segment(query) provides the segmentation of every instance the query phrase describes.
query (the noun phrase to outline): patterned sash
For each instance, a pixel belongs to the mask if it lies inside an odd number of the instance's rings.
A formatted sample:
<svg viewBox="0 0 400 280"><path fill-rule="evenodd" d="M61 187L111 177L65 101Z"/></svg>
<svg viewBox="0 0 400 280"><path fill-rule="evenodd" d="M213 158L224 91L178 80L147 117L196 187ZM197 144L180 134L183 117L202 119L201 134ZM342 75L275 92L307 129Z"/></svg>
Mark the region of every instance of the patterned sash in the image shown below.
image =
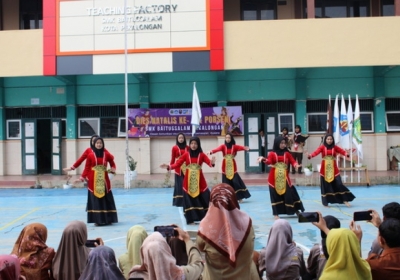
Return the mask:
<svg viewBox="0 0 400 280"><path fill-rule="evenodd" d="M324 175L325 181L329 183L333 181L334 179L334 162L335 158L332 156L326 156L324 158L323 156L324 163L324 167L325 173Z"/></svg>
<svg viewBox="0 0 400 280"><path fill-rule="evenodd" d="M183 175L185 175L186 169L187 167L185 162L181 165L180 169ZM180 156L176 158L176 162L180 157L182 156Z"/></svg>
<svg viewBox="0 0 400 280"><path fill-rule="evenodd" d="M227 179L232 180L234 176L234 155L230 154L226 154L224 157L225 161L225 174Z"/></svg>
<svg viewBox="0 0 400 280"><path fill-rule="evenodd" d="M103 165L97 165L93 167L92 170L94 170L94 185L93 190L94 188L94 194L97 198L101 198L105 196L106 186L106 181L105 177L106 173L106 167Z"/></svg>
<svg viewBox="0 0 400 280"><path fill-rule="evenodd" d="M286 172L288 167L285 163L281 162L277 162L273 167L275 168L275 174L274 172L275 178L275 186L276 192L280 195L281 195L285 194L286 190Z"/></svg>
<svg viewBox="0 0 400 280"><path fill-rule="evenodd" d="M200 165L195 163L191 163L185 167L189 170L188 173L188 178L184 178L189 181L188 182L188 194L193 198L197 197L200 193L200 173L201 167Z"/></svg>

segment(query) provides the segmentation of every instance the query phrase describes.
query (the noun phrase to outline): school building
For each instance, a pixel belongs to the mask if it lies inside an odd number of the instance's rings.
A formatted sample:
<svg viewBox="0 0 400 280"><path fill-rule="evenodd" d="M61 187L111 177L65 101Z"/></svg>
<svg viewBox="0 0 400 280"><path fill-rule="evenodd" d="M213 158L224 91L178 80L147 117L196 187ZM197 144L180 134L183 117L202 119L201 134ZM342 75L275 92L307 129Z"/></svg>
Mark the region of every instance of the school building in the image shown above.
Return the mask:
<svg viewBox="0 0 400 280"><path fill-rule="evenodd" d="M126 102L129 109L143 108L158 109L192 108L193 81L196 85L201 108L238 106L242 108L243 136L236 136L236 143L251 146L250 152L237 155L238 171L261 171L260 166L254 161L259 152L258 128L265 129L270 150L273 139L285 125L292 133L296 124L301 125L303 133L310 135L305 149L312 151L321 143L321 137L325 132L328 97L344 96L347 108L350 98L354 112L356 94L360 102L364 158L361 162L371 170L386 170L390 167L387 155L388 149L399 144L400 118L400 0L125 0L0 0L0 175L41 174L61 174L62 167L70 167L89 145L89 137L95 133L105 138L105 147L116 157L117 173L125 170L125 146L129 145L129 154L138 162L138 174L164 173L159 166L170 161L170 152L176 137L141 137L125 138ZM208 151L225 141L221 136L201 136L203 150ZM220 172L220 154L215 169L205 168L205 172ZM320 158L311 161L317 165Z"/></svg>

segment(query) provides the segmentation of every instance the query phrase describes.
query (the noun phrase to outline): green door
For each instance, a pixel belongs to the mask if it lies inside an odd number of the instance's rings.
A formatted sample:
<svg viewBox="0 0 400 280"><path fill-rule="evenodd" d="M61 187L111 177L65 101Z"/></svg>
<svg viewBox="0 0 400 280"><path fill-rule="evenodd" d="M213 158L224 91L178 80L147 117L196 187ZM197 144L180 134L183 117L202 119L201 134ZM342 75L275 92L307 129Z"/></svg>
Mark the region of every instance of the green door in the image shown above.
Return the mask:
<svg viewBox="0 0 400 280"><path fill-rule="evenodd" d="M260 155L260 139L258 131L261 127L262 114L244 114L244 121L245 125L244 129L245 141L245 146L249 146L249 150L246 154L245 159L245 172L254 172L258 173L262 171L261 165L257 160Z"/></svg>
<svg viewBox="0 0 400 280"><path fill-rule="evenodd" d="M61 120L52 120L51 122L52 128L51 126L52 144L52 163L51 174L54 175L61 175L62 173L61 162L61 150L62 128L62 124Z"/></svg>
<svg viewBox="0 0 400 280"><path fill-rule="evenodd" d="M36 147L37 139L36 131L37 127L36 120L34 119L27 119L22 121L22 136L21 140L22 144L22 174L26 175L30 175L37 174L38 171L37 166L37 151Z"/></svg>

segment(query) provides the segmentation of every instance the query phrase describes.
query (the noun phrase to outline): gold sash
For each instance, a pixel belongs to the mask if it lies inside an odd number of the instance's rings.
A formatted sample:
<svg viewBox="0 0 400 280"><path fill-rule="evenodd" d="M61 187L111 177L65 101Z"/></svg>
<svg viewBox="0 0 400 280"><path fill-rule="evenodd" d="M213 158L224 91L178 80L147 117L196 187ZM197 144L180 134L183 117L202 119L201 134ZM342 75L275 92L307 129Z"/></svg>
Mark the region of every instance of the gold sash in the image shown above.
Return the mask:
<svg viewBox="0 0 400 280"><path fill-rule="evenodd" d="M184 178L188 180L188 193L191 197L195 198L196 197L200 194L200 173L201 167L200 165L195 163L191 163L186 167L189 171L188 172L188 178Z"/></svg>
<svg viewBox="0 0 400 280"><path fill-rule="evenodd" d="M225 161L225 174L227 179L232 180L234 176L234 163L233 158L234 160L234 155L230 154L226 154L224 157Z"/></svg>
<svg viewBox="0 0 400 280"><path fill-rule="evenodd" d="M275 174L274 172L275 178L275 186L276 192L280 195L281 195L285 194L286 190L286 172L288 167L285 163L281 162L277 162L273 167L275 168Z"/></svg>
<svg viewBox="0 0 400 280"><path fill-rule="evenodd" d="M183 174L184 175L185 175L186 169L187 167L185 161L181 166L181 168L180 169ZM177 160L182 156L180 156L175 159Z"/></svg>
<svg viewBox="0 0 400 280"><path fill-rule="evenodd" d="M94 178L94 183L93 188L94 194L97 198L101 198L105 196L106 186L106 181L105 177L106 173L106 167L103 165L97 165L93 167L92 170L94 170L94 175L93 180Z"/></svg>
<svg viewBox="0 0 400 280"><path fill-rule="evenodd" d="M329 183L333 181L334 179L335 174L334 173L334 162L335 158L332 156L326 156L324 158L323 156L324 163L324 167L325 173L324 175L325 181Z"/></svg>

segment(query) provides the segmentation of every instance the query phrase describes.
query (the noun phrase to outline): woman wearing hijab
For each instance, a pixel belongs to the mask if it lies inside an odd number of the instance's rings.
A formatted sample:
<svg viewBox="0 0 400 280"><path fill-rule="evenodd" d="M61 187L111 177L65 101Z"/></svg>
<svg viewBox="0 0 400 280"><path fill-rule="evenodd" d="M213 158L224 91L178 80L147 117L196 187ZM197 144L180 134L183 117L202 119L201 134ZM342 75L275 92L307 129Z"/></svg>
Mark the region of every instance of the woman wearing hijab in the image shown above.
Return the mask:
<svg viewBox="0 0 400 280"><path fill-rule="evenodd" d="M87 239L87 228L86 224L80 221L73 221L68 224L64 230L53 262L53 276L55 280L78 280L84 269L85 268L90 249L85 246ZM99 241L97 245L102 245L104 244L101 238L95 238Z"/></svg>
<svg viewBox="0 0 400 280"><path fill-rule="evenodd" d="M200 252L190 239L190 237L188 233L179 228L175 228L178 233L179 238L186 243L186 248L189 259L188 265L184 266L177 266L175 258L172 256L171 251L164 237L158 232L154 232L145 239L141 248L141 265L135 265L131 270L129 274L130 279L159 280L195 280L200 279L204 266L200 253Z"/></svg>
<svg viewBox="0 0 400 280"><path fill-rule="evenodd" d="M326 240L327 236L324 231L321 230L321 237L322 239L320 244L316 244L311 248L307 262L307 271L309 275L312 279L319 279L325 266L327 260L328 260L329 256L326 245ZM323 217L327 225L328 229L340 228L341 225L339 220L336 217L329 215Z"/></svg>
<svg viewBox="0 0 400 280"><path fill-rule="evenodd" d="M222 279L241 279L256 280L260 279L253 259L254 242L255 236L251 219L246 213L241 211L237 201L235 192L232 187L225 183L223 183L214 187L211 192L210 203L210 207L205 217L200 224L196 243L200 251L204 252L206 265L203 274L203 280Z"/></svg>
<svg viewBox="0 0 400 280"><path fill-rule="evenodd" d="M175 168L175 181L173 197L173 206L182 207L183 205L183 185L184 175L186 170L186 166L184 163L182 166ZM170 165L174 164L179 158L189 150L189 146L187 146L185 135L183 133L179 133L176 137L176 145L173 146L171 154L171 158Z"/></svg>
<svg viewBox="0 0 400 280"><path fill-rule="evenodd" d="M79 280L125 280L125 278L117 266L115 254L113 250L109 247L105 246L100 246L91 250L89 254L86 266L81 275Z"/></svg>
<svg viewBox="0 0 400 280"><path fill-rule="evenodd" d="M23 280L27 279L25 277L20 275L21 268L20 267L20 263L17 257L16 256L8 255L0 255L0 280Z"/></svg>
<svg viewBox="0 0 400 280"><path fill-rule="evenodd" d="M306 137L301 134L301 126L296 124L295 128L295 132L290 136L289 137L289 144L291 153L296 162L301 165L302 164L303 154L303 148L305 144L305 139L309 137L308 136ZM300 166L297 173L302 174L301 167ZM296 173L295 169L292 166L292 174Z"/></svg>
<svg viewBox="0 0 400 280"><path fill-rule="evenodd" d="M52 263L55 253L54 249L46 245L47 235L47 229L42 223L33 223L24 227L15 243L11 254L16 255L20 261L21 269L21 274L26 277L27 280L47 280L52 279L51 272Z"/></svg>
<svg viewBox="0 0 400 280"><path fill-rule="evenodd" d="M225 136L225 143L214 149L209 152L209 154L214 154L218 152L222 152L224 157L222 164L222 182L230 185L235 191L237 199L241 203L243 199L247 199L251 196L246 186L237 172L237 168L236 164L235 157L238 151L248 151L249 147L245 146L237 145L232 134L228 132Z"/></svg>
<svg viewBox="0 0 400 280"><path fill-rule="evenodd" d="M320 180L321 192L322 204L327 207L328 203L332 203L345 204L349 207L350 206L349 201L354 200L355 196L350 192L348 188L344 186L341 179L340 172L337 166L336 161L336 157L340 154L344 156L348 156L346 151L335 145L333 135L329 134L325 136L323 144L319 147L312 153L308 155L308 160L316 156L321 153L322 159L320 171Z"/></svg>
<svg viewBox="0 0 400 280"><path fill-rule="evenodd" d="M274 223L271 229L268 237L267 246L261 250L259 259L260 271L266 270L267 279L272 280L295 280L300 279L304 275L306 270L302 250L296 246L293 240L293 236L292 229L288 221L282 219L278 219Z"/></svg>
<svg viewBox="0 0 400 280"><path fill-rule="evenodd" d="M143 242L147 236L147 233L144 227L139 225L135 225L129 229L126 240L127 252L119 257L119 266L125 278L125 279L129 279L129 272L131 268L135 265L141 265L140 254L140 247L142 246Z"/></svg>
<svg viewBox="0 0 400 280"><path fill-rule="evenodd" d="M169 170L177 168L181 166L185 163L186 165L186 171L183 186L183 209L187 224L192 224L201 221L205 215L208 209L210 192L207 186L207 184L202 171L202 164L205 163L211 167L214 167L215 163L215 156L210 160L202 150L200 140L198 137L192 137L189 142L190 150L172 165L163 164L159 167Z"/></svg>
<svg viewBox="0 0 400 280"><path fill-rule="evenodd" d="M268 178L269 190L273 214L275 219L279 219L279 214L286 214L291 215L296 214L300 211L304 211L304 208L299 196L289 177L289 171L288 166L290 164L296 168L300 167L299 166L286 148L286 140L282 137L275 137L273 149L268 155L268 158L261 157L257 158L259 162L263 162L268 165L272 166Z"/></svg>

